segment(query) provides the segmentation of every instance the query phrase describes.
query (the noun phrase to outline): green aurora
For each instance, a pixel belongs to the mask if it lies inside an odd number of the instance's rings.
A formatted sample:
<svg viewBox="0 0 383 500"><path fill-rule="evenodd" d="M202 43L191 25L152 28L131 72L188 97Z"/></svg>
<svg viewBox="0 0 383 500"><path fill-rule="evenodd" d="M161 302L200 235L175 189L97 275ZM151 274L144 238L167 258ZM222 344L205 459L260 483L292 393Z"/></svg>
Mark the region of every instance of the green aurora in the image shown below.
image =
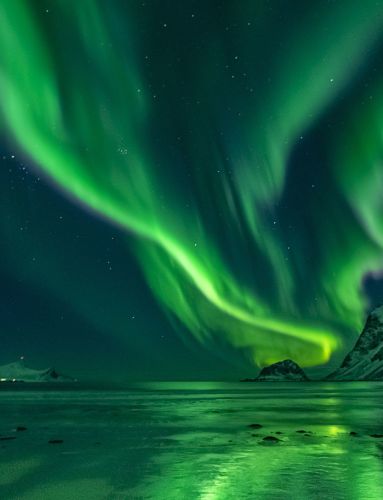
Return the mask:
<svg viewBox="0 0 383 500"><path fill-rule="evenodd" d="M290 9L288 3L260 1L174 3L107 1L53 1L47 7L43 1L3 0L0 4L1 33L0 78L2 123L4 130L34 164L76 201L125 230L128 249L136 255L154 295L183 335L186 331L209 349L261 366L289 357L305 367L324 364L344 346L344 339L358 335L368 303L362 287L364 275L383 269L383 222L382 115L383 111L382 74L377 63L383 25L383 6L375 0L297 3L285 24L278 15ZM305 158L298 148L306 141L313 145L318 157ZM198 22L209 25L202 38Z"/></svg>

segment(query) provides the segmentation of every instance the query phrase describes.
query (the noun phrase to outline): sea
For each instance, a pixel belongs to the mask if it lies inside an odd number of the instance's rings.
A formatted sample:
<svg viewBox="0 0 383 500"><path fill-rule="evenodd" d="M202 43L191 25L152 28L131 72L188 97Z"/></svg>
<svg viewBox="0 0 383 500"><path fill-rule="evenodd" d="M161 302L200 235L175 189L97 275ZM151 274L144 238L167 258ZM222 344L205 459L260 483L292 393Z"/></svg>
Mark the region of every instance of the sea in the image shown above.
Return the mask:
<svg viewBox="0 0 383 500"><path fill-rule="evenodd" d="M0 387L0 500L51 500L146 499L177 500L282 499L300 500L323 499L383 499L383 383L375 382L240 383L218 382L144 382L123 387L103 388L77 386L33 386L23 384Z"/></svg>

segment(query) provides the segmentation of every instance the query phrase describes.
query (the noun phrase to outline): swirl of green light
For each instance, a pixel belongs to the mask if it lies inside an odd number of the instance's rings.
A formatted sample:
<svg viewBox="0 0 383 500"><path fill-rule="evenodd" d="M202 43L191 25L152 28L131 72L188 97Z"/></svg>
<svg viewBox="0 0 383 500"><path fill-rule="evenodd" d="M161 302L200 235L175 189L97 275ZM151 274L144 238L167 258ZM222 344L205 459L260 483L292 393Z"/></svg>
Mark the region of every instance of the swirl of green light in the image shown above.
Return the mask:
<svg viewBox="0 0 383 500"><path fill-rule="evenodd" d="M242 284L234 275L204 227L196 205L186 213L179 209L180 199L162 178L151 152L148 126L153 106L145 93L135 53L137 38L127 21L125 29L132 31L131 46L120 47L113 39L106 10L94 2L55 2L55 8L60 14L51 28L39 19L42 14L32 2L4 0L0 6L2 25L0 59L1 108L6 129L25 152L48 176L78 201L135 235L134 249L153 291L161 302L202 342L212 347L222 344L231 346L260 366L290 356L305 367L326 362L341 343L338 333L298 318L269 304L260 294ZM329 75L336 72L336 61L351 48L372 43L378 24L371 11L355 34L355 40L342 44L320 81L302 88L310 119L304 119L301 107L294 113L296 96L290 92L284 93L277 86L274 90L286 104L286 123L282 128L274 118L267 126L268 134L259 133L258 141L271 170L254 191L248 159L243 169L238 170L236 185L250 226L261 251L266 254L280 277L281 297L292 291L293 278L272 236L263 225L260 215L253 207L275 198L281 190L289 149L285 144L294 140L301 130L310 125L313 115L323 109L341 86L328 88ZM255 118L262 121L270 111L265 105ZM351 72L342 67L337 70L345 82ZM354 51L352 63L356 66L362 51ZM270 102L280 109L280 104L270 95ZM270 133L273 127L278 133L272 142ZM67 40L64 31L71 35L71 44Z"/></svg>

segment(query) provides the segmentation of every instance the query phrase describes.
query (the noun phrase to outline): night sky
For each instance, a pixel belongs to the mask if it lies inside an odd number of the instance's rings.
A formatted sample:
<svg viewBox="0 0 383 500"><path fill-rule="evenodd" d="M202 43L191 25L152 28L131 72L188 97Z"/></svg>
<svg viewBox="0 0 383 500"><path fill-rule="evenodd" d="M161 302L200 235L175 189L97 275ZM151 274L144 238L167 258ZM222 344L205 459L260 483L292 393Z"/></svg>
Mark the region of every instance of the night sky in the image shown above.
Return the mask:
<svg viewBox="0 0 383 500"><path fill-rule="evenodd" d="M255 375L261 366L290 357L314 375L325 374L335 367L354 343L371 308L383 302L383 1L275 1L247 0L235 1L1 0L0 9L1 214L1 297L0 364L24 355L31 366L51 366L85 380L174 379L228 379Z"/></svg>

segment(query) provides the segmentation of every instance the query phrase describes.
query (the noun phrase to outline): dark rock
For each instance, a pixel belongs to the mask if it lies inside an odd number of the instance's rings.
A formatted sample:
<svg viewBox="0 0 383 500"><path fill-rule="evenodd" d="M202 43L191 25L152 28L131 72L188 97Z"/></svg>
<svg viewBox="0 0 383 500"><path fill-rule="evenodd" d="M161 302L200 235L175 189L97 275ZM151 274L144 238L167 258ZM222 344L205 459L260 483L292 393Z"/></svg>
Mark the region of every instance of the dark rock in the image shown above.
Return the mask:
<svg viewBox="0 0 383 500"><path fill-rule="evenodd" d="M283 361L278 362L271 365L263 368L256 379L256 381L307 381L309 380L307 376L304 371L300 368L298 364L291 360L288 359Z"/></svg>
<svg viewBox="0 0 383 500"><path fill-rule="evenodd" d="M377 438L383 438L383 434L371 434L370 437Z"/></svg>
<svg viewBox="0 0 383 500"><path fill-rule="evenodd" d="M48 443L51 444L59 444L63 443L63 440L61 439L51 439L53 440L49 440Z"/></svg>
<svg viewBox="0 0 383 500"><path fill-rule="evenodd" d="M263 425L255 423L254 424L250 424L249 427L253 429L259 429L263 427Z"/></svg>
<svg viewBox="0 0 383 500"><path fill-rule="evenodd" d="M349 434L349 435L354 437L358 435L358 433L354 431L351 431Z"/></svg>
<svg viewBox="0 0 383 500"><path fill-rule="evenodd" d="M280 439L279 439L274 436L265 436L263 439L263 441L267 442L274 443L280 442Z"/></svg>
<svg viewBox="0 0 383 500"><path fill-rule="evenodd" d="M4 437L0 437L0 441L2 441L13 440L17 438L14 436L2 436Z"/></svg>
<svg viewBox="0 0 383 500"><path fill-rule="evenodd" d="M301 430L297 430L296 433L306 434L311 432L309 431L305 431L307 430L299 429Z"/></svg>
<svg viewBox="0 0 383 500"><path fill-rule="evenodd" d="M27 427L23 426L17 426L16 429L16 431L20 432L21 431L26 431L27 429Z"/></svg>
<svg viewBox="0 0 383 500"><path fill-rule="evenodd" d="M383 359L383 345L374 355L372 358L372 361L382 361Z"/></svg>
<svg viewBox="0 0 383 500"><path fill-rule="evenodd" d="M276 434L280 435L284 433L280 431L276 431L275 434Z"/></svg>

